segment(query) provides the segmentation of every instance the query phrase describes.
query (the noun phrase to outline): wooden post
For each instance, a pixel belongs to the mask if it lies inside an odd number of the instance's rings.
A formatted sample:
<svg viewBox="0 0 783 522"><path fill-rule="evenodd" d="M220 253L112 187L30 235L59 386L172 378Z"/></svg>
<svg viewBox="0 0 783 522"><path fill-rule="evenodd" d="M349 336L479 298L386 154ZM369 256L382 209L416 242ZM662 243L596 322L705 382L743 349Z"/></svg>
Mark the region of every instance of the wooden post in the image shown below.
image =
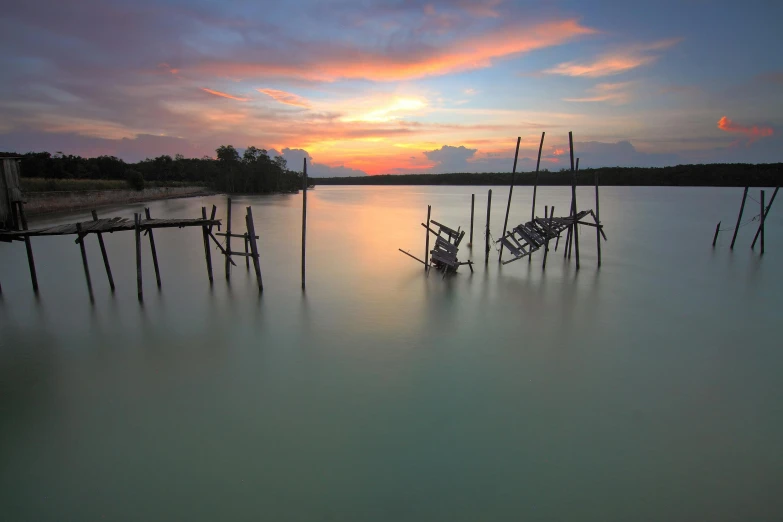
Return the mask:
<svg viewBox="0 0 783 522"><path fill-rule="evenodd" d="M430 257L429 248L429 236L430 232L429 229L431 217L431 207L432 206L428 205L427 216L425 235L426 236L425 241L425 253L424 257L425 261L425 272L428 272L430 267L429 261Z"/></svg>
<svg viewBox="0 0 783 522"><path fill-rule="evenodd" d="M595 188L596 208L595 212L596 224L597 225L596 230L597 248L598 266L601 267L601 238L600 231L601 233L600 224L600 213L599 190L599 175L596 171L595 176Z"/></svg>
<svg viewBox="0 0 783 522"><path fill-rule="evenodd" d="M246 265L246 271L249 271L249 255L248 257L249 249L249 244L248 233L244 233L244 246Z"/></svg>
<svg viewBox="0 0 783 522"><path fill-rule="evenodd" d="M226 228L225 265L225 274L226 280L230 280L230 260L231 250L230 246L231 232L231 199L230 196L227 200L227 211Z"/></svg>
<svg viewBox="0 0 783 522"><path fill-rule="evenodd" d="M32 285L35 294L37 294L39 290L33 253L29 236L25 234L24 239ZM24 211L22 202L17 202L19 222L23 231L27 231L28 227L26 217ZM13 211L14 205L11 206Z"/></svg>
<svg viewBox="0 0 783 522"><path fill-rule="evenodd" d="M153 234L153 230L151 228L147 228L147 233L149 237L150 246L151 250L154 267L156 278L158 288L161 288L161 279L160 275L158 262L155 245ZM149 208L145 208L145 213L147 220L151 219L150 214Z"/></svg>
<svg viewBox="0 0 783 522"><path fill-rule="evenodd" d="M490 215L492 194L492 190L490 188L488 192L487 214L486 218L485 241L485 267L488 263L488 258L490 250Z"/></svg>
<svg viewBox="0 0 783 522"><path fill-rule="evenodd" d="M512 172L509 194L505 216L503 228L501 232L501 237L505 235L507 226L515 179L515 174L516 170L521 137L518 137L515 155ZM498 257L499 264L502 260L503 248L501 247L499 251L499 259Z"/></svg>
<svg viewBox="0 0 783 522"><path fill-rule="evenodd" d="M720 229L721 222L720 220L716 226L716 227L712 244L713 247L715 247L718 236Z"/></svg>
<svg viewBox="0 0 783 522"><path fill-rule="evenodd" d="M572 237L576 250L576 269L579 270L580 266L579 246L578 223L576 220L577 211L576 194L576 179L578 167L578 158L577 160L577 164L572 176L572 190L573 212L575 219L573 227ZM572 134L569 130L569 143L571 152L571 156L573 159L573 147Z"/></svg>
<svg viewBox="0 0 783 522"><path fill-rule="evenodd" d="M470 235L469 244L468 246L472 248L473 238L474 213L475 195L476 194L472 194L471 197L471 207L470 230Z"/></svg>
<svg viewBox="0 0 783 522"><path fill-rule="evenodd" d="M545 132L542 132L538 155L537 163L536 168L536 173L534 183L534 187L532 204L531 217L531 221L535 220L536 197L537 193L537 186L539 178L539 170L542 151L545 136Z"/></svg>
<svg viewBox="0 0 783 522"><path fill-rule="evenodd" d="M246 224L248 232L246 236L248 242L251 250L255 270L259 289L259 293L263 291L263 287L262 276L260 268L260 262L252 213L251 207L249 205L247 208L246 220Z"/></svg>
<svg viewBox="0 0 783 522"><path fill-rule="evenodd" d="M302 219L302 245L301 268L301 280L302 288L304 291L306 284L306 221L307 199L307 162L305 157L303 160L303 195L302 202L303 200Z"/></svg>
<svg viewBox="0 0 783 522"><path fill-rule="evenodd" d="M735 227L732 240L730 245L730 249L733 249L736 239L741 220L743 213L746 200L747 194L749 188L750 187L746 186L743 193L743 197L736 224Z"/></svg>
<svg viewBox="0 0 783 522"><path fill-rule="evenodd" d="M768 206L767 204L766 209L764 212L764 219L767 216L774 201L780 187L776 187L770 200ZM759 226L755 235L752 243L751 248L754 248L757 240L761 231Z"/></svg>
<svg viewBox="0 0 783 522"><path fill-rule="evenodd" d="M82 227L81 223L76 222L76 226L78 238L77 241L79 243L85 276L87 284L89 296L91 301L94 301L94 299L88 263L84 241L86 235L82 233Z"/></svg>
<svg viewBox="0 0 783 522"><path fill-rule="evenodd" d="M100 248L108 279L111 291L114 292L115 290L115 284L113 278L105 245L101 232L97 232L96 236L97 235ZM98 217L96 211L92 210L93 221L98 221Z"/></svg>
<svg viewBox="0 0 783 522"><path fill-rule="evenodd" d="M761 250L760 254L763 255L765 250L764 228L765 218L765 209L764 205L765 197L765 191L761 189L760 196L760 226Z"/></svg>
<svg viewBox="0 0 783 522"><path fill-rule="evenodd" d="M134 213L135 235L136 256L137 276L137 293L139 302L143 301L142 273L141 254L141 233L140 224L141 218L139 213Z"/></svg>
<svg viewBox="0 0 783 522"><path fill-rule="evenodd" d="M208 273L209 281L211 285L213 282L212 265L211 258L211 254L209 246L209 234L207 226L202 226L202 230L205 253L205 257ZM202 206L202 218L206 220L207 219L206 208ZM213 220L214 218L215 208L213 205Z"/></svg>
<svg viewBox="0 0 783 522"><path fill-rule="evenodd" d="M548 235L547 236L544 255L542 270L545 270L546 264L549 248L549 243L550 239ZM548 221L548 227L551 231L552 218L554 213L555 206L553 205L550 211ZM545 218L546 216L546 206L545 208Z"/></svg>

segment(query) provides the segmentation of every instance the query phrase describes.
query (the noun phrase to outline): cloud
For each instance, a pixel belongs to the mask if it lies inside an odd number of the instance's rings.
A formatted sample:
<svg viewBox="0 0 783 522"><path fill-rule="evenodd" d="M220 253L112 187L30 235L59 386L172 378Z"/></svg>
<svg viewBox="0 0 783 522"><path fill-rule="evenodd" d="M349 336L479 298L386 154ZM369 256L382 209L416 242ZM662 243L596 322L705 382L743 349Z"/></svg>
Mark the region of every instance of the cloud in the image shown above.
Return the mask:
<svg viewBox="0 0 783 522"><path fill-rule="evenodd" d="M596 30L580 25L575 19L545 22L527 26L509 23L488 29L477 35L465 37L460 35L445 43L429 44L414 40L377 49L367 49L359 46L332 42L327 46L320 42L298 43L292 46L302 52L298 56L284 57L272 55L265 61L259 61L256 57L251 61L212 60L194 64L189 67L181 66L180 70L247 78L275 76L322 81L334 81L338 79L365 79L382 82L407 80L490 67L494 60L518 55L539 49L563 44L581 36L596 34Z"/></svg>
<svg viewBox="0 0 783 522"><path fill-rule="evenodd" d="M586 102L603 102L615 105L627 104L631 100L631 95L629 88L634 82L622 82L620 83L602 83L597 85L590 89L590 95L585 97L577 98L565 98L564 101L585 103Z"/></svg>
<svg viewBox="0 0 783 522"><path fill-rule="evenodd" d="M738 133L746 135L749 139L749 144L761 138L772 136L774 132L773 128L769 127L750 126L750 127L740 125L735 123L724 115L718 122L718 128L724 131L732 133Z"/></svg>
<svg viewBox="0 0 783 522"><path fill-rule="evenodd" d="M368 174L362 170L346 167L343 165L331 166L324 164L314 162L312 157L305 149L299 149L286 148L282 149L282 157L286 159L288 169L301 172L305 157L307 160L308 177L336 177L359 176L365 176ZM274 150L270 151L273 155L281 154Z"/></svg>
<svg viewBox="0 0 783 522"><path fill-rule="evenodd" d="M311 108L310 102L304 98L298 95L284 91L272 89L262 89L260 88L256 90L263 94L265 94L271 97L276 101L283 104L306 108Z"/></svg>
<svg viewBox="0 0 783 522"><path fill-rule="evenodd" d="M669 39L647 44L631 46L602 55L592 62L588 63L566 62L544 71L545 73L569 76L599 77L620 74L653 62L659 57L652 51L660 51L677 44L682 39Z"/></svg>
<svg viewBox="0 0 783 522"><path fill-rule="evenodd" d="M201 90L208 93L213 95L230 99L238 101L244 102L249 100L249 98L238 97L222 92L206 88L202 88Z"/></svg>
<svg viewBox="0 0 783 522"><path fill-rule="evenodd" d="M438 149L423 152L424 156L429 160L436 163L432 168L432 171L438 173L461 172L467 172L471 171L468 164L468 160L474 156L477 150L460 146L458 147L445 145Z"/></svg>

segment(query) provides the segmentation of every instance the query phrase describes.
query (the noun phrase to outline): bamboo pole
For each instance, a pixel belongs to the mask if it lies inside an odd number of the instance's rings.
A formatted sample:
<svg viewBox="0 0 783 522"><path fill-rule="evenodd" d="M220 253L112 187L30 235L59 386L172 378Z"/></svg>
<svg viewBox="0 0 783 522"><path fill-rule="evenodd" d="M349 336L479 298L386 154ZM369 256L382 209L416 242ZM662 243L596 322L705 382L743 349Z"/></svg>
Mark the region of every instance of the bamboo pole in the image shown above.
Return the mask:
<svg viewBox="0 0 783 522"><path fill-rule="evenodd" d="M551 229L551 216L549 212L548 206L545 206L545 219L549 216L548 223L548 228L546 237L544 257L543 255L542 271L546 269L546 264L549 248L549 243L550 239L549 234L549 229ZM552 212L554 212L554 205L552 208Z"/></svg>
<svg viewBox="0 0 783 522"><path fill-rule="evenodd" d="M35 294L38 294L39 289L33 253L30 238L28 235L24 235L24 240L31 279L32 286ZM22 202L16 202L18 209L19 224L21 225L22 230L26 231L28 230L28 226ZM14 205L11 206L13 211Z"/></svg>
<svg viewBox="0 0 783 522"><path fill-rule="evenodd" d="M115 290L115 285L112 274L107 253L103 237L101 232L97 232L96 236L97 235L100 248L111 291L114 292ZM98 221L97 211L92 210L93 221Z"/></svg>
<svg viewBox="0 0 783 522"><path fill-rule="evenodd" d="M143 301L142 271L141 256L141 234L140 223L141 219L139 213L134 213L136 258L137 274L137 293L139 302Z"/></svg>
<svg viewBox="0 0 783 522"><path fill-rule="evenodd" d="M595 212L596 228L597 251L598 263L598 267L600 267L602 262L601 241L600 214L599 184L599 175L596 171L594 180L595 182L595 189L596 207Z"/></svg>
<svg viewBox="0 0 783 522"><path fill-rule="evenodd" d="M488 258L490 250L490 215L491 207L492 191L490 188L488 192L487 215L486 219L485 240L485 267L488 263Z"/></svg>
<svg viewBox="0 0 783 522"><path fill-rule="evenodd" d="M148 234L152 256L155 273L156 277L156 281L158 288L161 288L161 280L158 262L153 234L153 230L149 227L146 232ZM145 208L145 214L147 219L151 220L149 208Z"/></svg>
<svg viewBox="0 0 783 522"><path fill-rule="evenodd" d="M721 221L719 221L716 226L716 227L712 244L713 247L715 247L718 236L720 229Z"/></svg>
<svg viewBox="0 0 783 522"><path fill-rule="evenodd" d="M431 217L431 207L432 206L428 205L426 226L425 237L426 235L425 242L425 253L424 257L425 261L425 272L428 272L430 267L429 261L430 257L429 250L429 233L430 229L429 229Z"/></svg>
<svg viewBox="0 0 783 522"><path fill-rule="evenodd" d="M512 172L511 180L508 199L503 228L501 232L501 237L505 235L506 231L512 198L517 164L519 150L521 139L521 137L518 137ZM499 259L498 257L499 264L502 260L503 248L501 247L499 251Z"/></svg>
<svg viewBox="0 0 783 522"><path fill-rule="evenodd" d="M761 246L761 250L760 254L763 255L765 250L764 228L765 218L765 209L764 205L765 197L765 191L761 189L760 194L760 224L759 231L760 229Z"/></svg>
<svg viewBox="0 0 783 522"><path fill-rule="evenodd" d="M749 187L747 185L744 189L742 202L741 205L738 216L730 246L730 249L733 249L736 239L741 220L743 213L747 195Z"/></svg>
<svg viewBox="0 0 783 522"><path fill-rule="evenodd" d="M537 186L539 179L539 170L542 151L545 136L545 132L542 132L538 155L534 185L532 205L531 216L531 221L535 220L536 197L537 193Z"/></svg>
<svg viewBox="0 0 783 522"><path fill-rule="evenodd" d="M263 292L263 284L260 266L260 261L253 220L251 207L247 206L246 223L248 233L248 240L252 255L254 267L256 273L259 290L259 292Z"/></svg>
<svg viewBox="0 0 783 522"><path fill-rule="evenodd" d="M82 233L82 227L81 223L77 222L76 225L77 233L78 237L77 242L79 243L85 276L87 284L90 301L94 301L93 288L92 290L91 280L88 263L84 241L86 235Z"/></svg>
<svg viewBox="0 0 783 522"><path fill-rule="evenodd" d="M302 245L301 268L301 277L302 289L305 290L306 280L306 221L307 199L307 162L305 157L303 160L303 195L302 202L303 200L302 219Z"/></svg>
<svg viewBox="0 0 783 522"><path fill-rule="evenodd" d="M579 244L578 225L577 221L575 219L574 225L574 229L572 233L572 239L576 249L576 269L579 270L580 266ZM577 158L577 164L572 176L572 190L573 210L573 214L575 217L578 213L576 199L576 179L578 168L578 164L579 160ZM572 134L569 130L569 142L572 159L573 157L573 147Z"/></svg>
<svg viewBox="0 0 783 522"><path fill-rule="evenodd" d="M472 249L473 240L474 218L474 216L475 194L471 194L471 207L470 230L470 237L468 246Z"/></svg>
<svg viewBox="0 0 783 522"><path fill-rule="evenodd" d="M209 246L209 234L207 225L202 226L202 230L205 253L205 257L208 274L210 285L213 283L213 276L212 269L211 254ZM207 220L206 207L202 207L202 218ZM213 205L213 219L214 217L215 208Z"/></svg>
<svg viewBox="0 0 783 522"><path fill-rule="evenodd" d="M231 210L232 202L230 196L227 200L227 211L226 228L225 253L225 274L226 280L230 280L230 269L231 261L230 263L231 249L230 245L231 233Z"/></svg>
<svg viewBox="0 0 783 522"><path fill-rule="evenodd" d="M765 220L768 214L778 192L779 188L780 187L776 187L770 200L768 206L767 204L766 209L764 212L764 216ZM754 248L760 233L760 226L755 235L752 243L751 248Z"/></svg>

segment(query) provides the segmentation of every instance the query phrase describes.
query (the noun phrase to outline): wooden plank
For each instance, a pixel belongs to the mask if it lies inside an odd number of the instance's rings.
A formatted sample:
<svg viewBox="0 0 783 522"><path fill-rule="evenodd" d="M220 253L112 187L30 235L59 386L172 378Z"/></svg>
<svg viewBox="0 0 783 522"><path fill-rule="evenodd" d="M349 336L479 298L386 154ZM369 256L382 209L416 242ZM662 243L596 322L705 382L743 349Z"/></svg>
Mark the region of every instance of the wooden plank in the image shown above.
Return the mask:
<svg viewBox="0 0 783 522"><path fill-rule="evenodd" d="M246 271L249 271L249 240L248 235L246 232L244 235L244 246L246 261Z"/></svg>
<svg viewBox="0 0 783 522"><path fill-rule="evenodd" d="M93 288L92 290L91 280L88 263L84 241L85 236L81 234L82 228L80 223L77 223L76 226L79 237L78 243L79 243L83 265L90 301L94 303Z"/></svg>
<svg viewBox="0 0 783 522"><path fill-rule="evenodd" d="M231 262L230 255L231 249L230 245L231 233L231 204L232 202L230 196L227 200L227 207L226 230L227 234L225 238L225 249L223 250L225 257L225 277L227 281L230 280L230 268Z"/></svg>
<svg viewBox="0 0 783 522"><path fill-rule="evenodd" d="M761 189L760 194L760 234L761 242L760 240L761 249L760 254L763 255L765 251L764 222L765 224L765 209L764 205L765 197L765 191Z"/></svg>
<svg viewBox="0 0 783 522"><path fill-rule="evenodd" d="M738 216L730 246L730 249L733 249L736 239L741 220L743 213L749 187L747 185L744 189L743 196Z"/></svg>
<svg viewBox="0 0 783 522"><path fill-rule="evenodd" d="M576 250L576 269L580 270L580 260L579 237L578 223L574 225L572 234L573 240ZM573 173L572 178L573 215L577 215L577 209L576 188L579 159L577 158L576 168ZM569 130L569 144L571 149L571 153L573 156L573 143L572 134Z"/></svg>
<svg viewBox="0 0 783 522"><path fill-rule="evenodd" d="M543 258L542 270L545 270L548 255L550 238L548 235L545 245L545 250ZM554 205L553 205L550 212L549 217L549 222L546 226L551 232L551 224L552 216L554 213ZM546 214L546 206L545 208L545 216Z"/></svg>
<svg viewBox="0 0 783 522"><path fill-rule="evenodd" d="M487 214L486 218L485 241L485 267L488 263L488 258L490 250L490 219L491 205L492 191L490 188L488 192Z"/></svg>
<svg viewBox="0 0 783 522"><path fill-rule="evenodd" d="M539 171L543 145L545 136L545 132L542 132L538 154L537 164L536 167L533 194L531 214L531 220L535 220L535 218L537 187L539 179Z"/></svg>
<svg viewBox="0 0 783 522"><path fill-rule="evenodd" d="M597 170L594 175L595 191L595 201L596 207L595 212L593 216L595 220L596 228L597 254L597 262L599 268L602 262L601 241L601 235L600 218L599 220L600 212L599 185L599 175Z"/></svg>
<svg viewBox="0 0 783 522"><path fill-rule="evenodd" d="M427 264L427 263L418 258L414 256L408 252L401 249L397 249L401 252L419 262L425 265L426 268Z"/></svg>
<svg viewBox="0 0 783 522"><path fill-rule="evenodd" d="M713 248L715 247L718 236L720 229L720 227L721 221L719 221L716 226L716 227L712 244Z"/></svg>
<svg viewBox="0 0 783 522"><path fill-rule="evenodd" d="M112 274L107 253L103 237L101 232L97 232L97 236L106 272L110 287L111 291L114 292L115 290L115 285ZM99 221L95 210L92 210L92 217L95 222Z"/></svg>
<svg viewBox="0 0 783 522"><path fill-rule="evenodd" d="M503 228L501 234L502 237L506 232L508 224L508 220L514 185L516 169L521 137L518 137L512 172L511 180L508 199ZM500 247L498 262L502 262L503 249Z"/></svg>
<svg viewBox="0 0 783 522"><path fill-rule="evenodd" d="M248 232L248 238L252 255L254 267L256 273L259 290L259 292L263 292L263 284L260 266L260 260L256 238L256 233L254 228L254 224L251 207L249 205L247 208L246 220L246 224Z"/></svg>
<svg viewBox="0 0 783 522"><path fill-rule="evenodd" d="M161 289L161 280L158 262L155 245L153 233L153 229L149 229L145 232L148 234L156 278L157 287ZM145 208L145 214L148 220L150 219L150 213L149 208Z"/></svg>
<svg viewBox="0 0 783 522"><path fill-rule="evenodd" d="M473 239L474 214L475 197L475 194L471 194L471 207L470 230L469 242L468 247L472 249Z"/></svg>

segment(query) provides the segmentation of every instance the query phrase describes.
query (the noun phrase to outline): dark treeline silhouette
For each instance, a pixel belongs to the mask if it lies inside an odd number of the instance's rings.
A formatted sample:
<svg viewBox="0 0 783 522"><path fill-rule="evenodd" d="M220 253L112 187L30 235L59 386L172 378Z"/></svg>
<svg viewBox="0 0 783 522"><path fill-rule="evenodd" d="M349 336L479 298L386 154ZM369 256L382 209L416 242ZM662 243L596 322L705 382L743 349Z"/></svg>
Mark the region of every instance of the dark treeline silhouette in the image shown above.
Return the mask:
<svg viewBox="0 0 783 522"><path fill-rule="evenodd" d="M288 170L285 159L280 156L270 158L266 150L248 146L242 157L233 146L227 145L216 149L217 158L187 159L180 155L173 157L165 155L135 163L127 163L113 156L103 156L92 158L61 154L53 155L47 152L19 154L0 152L0 156L21 156L22 176L26 178L107 180L124 180L133 188L142 189L147 181L163 185L175 182L206 186L218 191L237 193L263 193L296 191L302 186L301 174Z"/></svg>
<svg viewBox="0 0 783 522"><path fill-rule="evenodd" d="M609 167L580 170L577 176L577 183L581 185L593 185L597 173L601 185L638 186L779 186L783 172L783 163L770 164L713 164L683 165L659 168L641 168ZM313 178L315 185L508 185L511 180L511 173L454 173L444 174L382 175L359 177ZM550 172L545 170L539 173L539 185L571 185L571 171ZM533 185L536 176L535 172L516 173L515 185Z"/></svg>

